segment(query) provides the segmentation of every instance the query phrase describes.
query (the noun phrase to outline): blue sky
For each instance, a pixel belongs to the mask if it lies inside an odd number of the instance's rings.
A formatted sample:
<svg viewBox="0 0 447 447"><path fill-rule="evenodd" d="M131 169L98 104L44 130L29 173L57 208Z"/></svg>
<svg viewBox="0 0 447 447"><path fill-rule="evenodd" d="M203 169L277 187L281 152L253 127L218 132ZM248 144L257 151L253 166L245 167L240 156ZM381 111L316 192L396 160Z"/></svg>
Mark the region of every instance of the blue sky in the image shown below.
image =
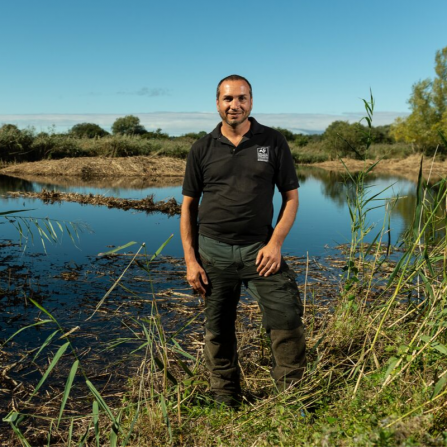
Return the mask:
<svg viewBox="0 0 447 447"><path fill-rule="evenodd" d="M370 86L376 99L376 125L390 122L408 112L407 100L414 82L434 75L434 53L447 45L447 1L441 0L413 1L393 0L372 2L348 0L328 1L251 1L237 2L189 1L105 1L3 0L1 4L0 27L0 123L13 122L23 127L31 125L41 128L55 124L60 131L78 122L96 122L108 129L118 115L137 114L148 129L160 127L173 134L194 130L211 130L219 119L215 109L215 86L222 77L232 73L242 74L251 81L254 91L254 116L259 116L265 124L281 125L296 130L323 130L334 119L356 120L361 116L362 104L359 98L368 97Z"/></svg>

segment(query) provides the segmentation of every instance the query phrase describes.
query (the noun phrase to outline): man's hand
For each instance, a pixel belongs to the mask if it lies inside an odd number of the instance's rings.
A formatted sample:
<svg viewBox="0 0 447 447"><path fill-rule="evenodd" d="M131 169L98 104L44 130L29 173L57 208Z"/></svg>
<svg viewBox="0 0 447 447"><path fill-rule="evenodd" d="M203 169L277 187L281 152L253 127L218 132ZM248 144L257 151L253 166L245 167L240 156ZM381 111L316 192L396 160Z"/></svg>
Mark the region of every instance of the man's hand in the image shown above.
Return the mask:
<svg viewBox="0 0 447 447"><path fill-rule="evenodd" d="M206 291L206 286L208 285L208 281L206 273L199 263L196 261L192 261L187 264L187 280L194 290L198 292L204 298Z"/></svg>
<svg viewBox="0 0 447 447"><path fill-rule="evenodd" d="M281 263L281 246L270 241L266 246L259 250L256 260L257 271L260 276L267 276L271 275L275 273L280 269Z"/></svg>

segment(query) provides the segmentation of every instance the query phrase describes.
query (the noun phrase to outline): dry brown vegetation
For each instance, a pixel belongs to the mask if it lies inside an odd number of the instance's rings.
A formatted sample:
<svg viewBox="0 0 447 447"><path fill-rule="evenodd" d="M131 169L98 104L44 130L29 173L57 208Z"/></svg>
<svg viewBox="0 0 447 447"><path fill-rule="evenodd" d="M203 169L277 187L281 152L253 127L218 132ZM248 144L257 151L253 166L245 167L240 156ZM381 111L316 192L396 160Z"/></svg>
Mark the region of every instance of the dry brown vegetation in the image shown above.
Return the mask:
<svg viewBox="0 0 447 447"><path fill-rule="evenodd" d="M161 177L184 177L185 161L180 159L165 157L137 156L135 157L119 157L115 158L95 157L66 158L59 160L43 160L35 162L29 162L12 165L0 170L1 174L21 177L25 175L40 176L63 176L80 177L86 179L98 177L127 177L144 176L153 179Z"/></svg>
<svg viewBox="0 0 447 447"><path fill-rule="evenodd" d="M164 201L155 202L152 195L143 199L137 200L111 197L107 197L100 195L72 193L65 193L50 191L44 189L39 192L26 192L20 191L7 193L11 197L22 197L39 199L47 203L52 203L64 201L99 206L106 206L109 208L115 208L127 210L132 209L151 212L156 211L171 215L180 214L180 206L174 198Z"/></svg>
<svg viewBox="0 0 447 447"><path fill-rule="evenodd" d="M389 159L377 164L373 171L377 173L382 172L395 174L409 178L415 181L417 181L421 160L421 154L410 156L404 159ZM447 174L447 160L441 161L437 160L433 161L431 157L423 157L423 173L424 177L428 176L431 171L431 179L445 177ZM373 165L378 160L366 160L366 161L350 159L343 159L343 161L351 172L360 171ZM333 171L342 172L346 171L345 166L338 160L334 160L311 164L313 166Z"/></svg>
<svg viewBox="0 0 447 447"><path fill-rule="evenodd" d="M98 157L66 158L59 160L45 160L11 165L0 170L0 174L17 177L31 181L45 181L52 184L63 185L63 177L71 177L83 182L81 186L96 186L100 179L113 177L117 187L128 186L129 181L138 186L144 181L143 187L166 182L180 184L184 174L186 162L182 159L166 157L137 156L112 158ZM392 173L416 181L420 167L421 155L412 155L404 159L390 159L380 163L372 170L375 172ZM433 162L431 157L424 157L423 174L426 178L431 171L431 178L440 178L447 176L447 160ZM377 160L368 160L364 161L345 158L343 162L353 172L362 170L374 164ZM308 165L332 171L342 172L346 169L339 160L332 160Z"/></svg>

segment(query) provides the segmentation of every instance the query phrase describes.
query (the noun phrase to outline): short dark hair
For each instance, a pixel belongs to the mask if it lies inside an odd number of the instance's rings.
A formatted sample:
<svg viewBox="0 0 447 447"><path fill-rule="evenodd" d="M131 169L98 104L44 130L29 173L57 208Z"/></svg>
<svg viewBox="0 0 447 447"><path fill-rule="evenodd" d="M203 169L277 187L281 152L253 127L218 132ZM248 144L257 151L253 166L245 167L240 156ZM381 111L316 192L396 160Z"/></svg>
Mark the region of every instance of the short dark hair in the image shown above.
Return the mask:
<svg viewBox="0 0 447 447"><path fill-rule="evenodd" d="M219 99L220 91L220 87L223 82L228 81L235 81L240 80L244 81L248 84L249 88L250 95L251 99L253 97L252 92L252 88L250 82L245 78L239 75L234 74L226 77L221 80L218 84L216 94L216 99Z"/></svg>

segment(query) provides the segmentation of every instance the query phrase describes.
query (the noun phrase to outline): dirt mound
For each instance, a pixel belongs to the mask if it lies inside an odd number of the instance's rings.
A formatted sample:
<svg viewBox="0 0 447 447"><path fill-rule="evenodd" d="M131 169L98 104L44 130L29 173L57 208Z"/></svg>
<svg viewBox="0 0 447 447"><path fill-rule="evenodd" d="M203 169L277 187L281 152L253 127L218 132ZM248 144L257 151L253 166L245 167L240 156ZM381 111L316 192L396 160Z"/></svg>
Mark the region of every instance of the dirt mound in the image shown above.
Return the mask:
<svg viewBox="0 0 447 447"><path fill-rule="evenodd" d="M16 176L28 175L39 176L65 176L80 177L85 179L99 177L129 177L144 176L156 178L157 177L183 177L186 163L184 160L165 157L135 156L137 157L124 157L110 158L96 157L66 158L59 160L44 160L36 162L29 162L10 166L0 170L0 174Z"/></svg>
<svg viewBox="0 0 447 447"><path fill-rule="evenodd" d="M380 161L377 166L372 170L375 172L384 172L417 180L421 159L421 155L413 155L404 159L389 159ZM430 175L432 179L438 179L447 176L447 161L436 161L432 163L432 158L424 157L423 166L423 174L426 179ZM312 166L335 171L345 171L345 166L338 160L312 164ZM365 162L359 160L343 159L343 161L350 170L355 171L359 171L365 168ZM375 160L366 160L366 169L376 162Z"/></svg>

